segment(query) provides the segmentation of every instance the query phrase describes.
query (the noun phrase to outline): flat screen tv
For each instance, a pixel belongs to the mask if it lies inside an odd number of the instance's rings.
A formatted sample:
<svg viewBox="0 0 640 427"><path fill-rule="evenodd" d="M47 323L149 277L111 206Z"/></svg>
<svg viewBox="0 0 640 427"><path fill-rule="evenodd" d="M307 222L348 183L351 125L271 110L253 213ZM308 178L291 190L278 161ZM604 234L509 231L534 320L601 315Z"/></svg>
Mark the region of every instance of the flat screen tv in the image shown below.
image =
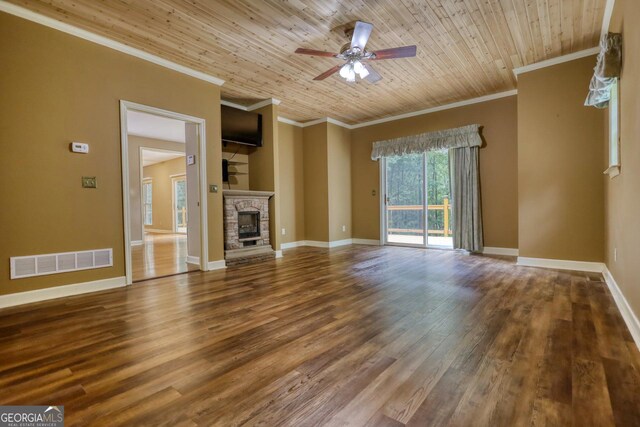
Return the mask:
<svg viewBox="0 0 640 427"><path fill-rule="evenodd" d="M222 141L226 143L230 142L258 147L262 146L262 116L257 113L246 111L223 105L221 105L221 112Z"/></svg>

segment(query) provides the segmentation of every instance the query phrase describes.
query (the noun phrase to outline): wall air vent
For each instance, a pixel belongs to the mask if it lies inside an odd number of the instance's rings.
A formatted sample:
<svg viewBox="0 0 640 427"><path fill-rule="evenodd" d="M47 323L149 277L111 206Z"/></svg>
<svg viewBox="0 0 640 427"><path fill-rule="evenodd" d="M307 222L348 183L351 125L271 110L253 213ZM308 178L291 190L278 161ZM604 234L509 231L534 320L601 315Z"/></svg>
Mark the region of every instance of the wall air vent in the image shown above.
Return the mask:
<svg viewBox="0 0 640 427"><path fill-rule="evenodd" d="M10 278L14 279L67 272L90 269L109 267L113 266L113 261L112 248L95 250L50 254L28 256L10 257Z"/></svg>

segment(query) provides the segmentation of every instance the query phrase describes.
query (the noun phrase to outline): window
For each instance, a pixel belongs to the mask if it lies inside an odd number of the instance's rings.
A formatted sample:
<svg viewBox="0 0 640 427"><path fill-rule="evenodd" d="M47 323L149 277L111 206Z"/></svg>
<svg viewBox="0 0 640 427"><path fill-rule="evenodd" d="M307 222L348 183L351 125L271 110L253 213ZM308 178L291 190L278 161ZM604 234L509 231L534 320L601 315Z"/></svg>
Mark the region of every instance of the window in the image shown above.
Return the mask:
<svg viewBox="0 0 640 427"><path fill-rule="evenodd" d="M143 207L143 225L153 225L152 208L152 180L144 180L143 183L142 193Z"/></svg>
<svg viewBox="0 0 640 427"><path fill-rule="evenodd" d="M611 92L609 104L609 167L604 173L608 174L611 178L617 176L620 172L619 145L619 91L618 80L616 77L611 87Z"/></svg>

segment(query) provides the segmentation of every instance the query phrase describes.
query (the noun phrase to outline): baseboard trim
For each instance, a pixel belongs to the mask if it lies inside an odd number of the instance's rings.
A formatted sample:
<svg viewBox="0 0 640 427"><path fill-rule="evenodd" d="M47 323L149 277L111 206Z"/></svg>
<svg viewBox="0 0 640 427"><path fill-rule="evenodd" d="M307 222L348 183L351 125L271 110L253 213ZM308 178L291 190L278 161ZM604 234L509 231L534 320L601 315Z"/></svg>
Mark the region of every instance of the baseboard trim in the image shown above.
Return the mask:
<svg viewBox="0 0 640 427"><path fill-rule="evenodd" d="M366 245L380 246L380 240L368 239L353 238L352 241L353 244Z"/></svg>
<svg viewBox="0 0 640 427"><path fill-rule="evenodd" d="M329 248L329 242L322 241L318 241L304 240L306 241L302 241L300 246L306 246L322 248Z"/></svg>
<svg viewBox="0 0 640 427"><path fill-rule="evenodd" d="M640 321L631 308L610 271L605 264L602 274L613 297L617 307L623 318L632 336L637 347L640 349Z"/></svg>
<svg viewBox="0 0 640 427"><path fill-rule="evenodd" d="M217 261L209 261L207 266L209 271L214 270L224 269L226 268L226 264L225 260L219 260Z"/></svg>
<svg viewBox="0 0 640 427"><path fill-rule="evenodd" d="M346 239L328 242L322 241L303 240L299 241L291 242L281 244L281 249L287 249L304 246L312 247L325 248L331 248L349 245L354 244L367 245L371 245L380 246L380 240L364 239L356 239L350 238Z"/></svg>
<svg viewBox="0 0 640 427"><path fill-rule="evenodd" d="M275 258L278 259L276 258L281 258L283 257L282 250L279 250L275 251Z"/></svg>
<svg viewBox="0 0 640 427"><path fill-rule="evenodd" d="M353 243L351 238L347 238L349 239L345 239L336 241L332 241L328 242L330 248L348 245L350 245Z"/></svg>
<svg viewBox="0 0 640 427"><path fill-rule="evenodd" d="M187 256L186 261L189 264L198 265L199 267L200 263L200 258L195 256Z"/></svg>
<svg viewBox="0 0 640 427"><path fill-rule="evenodd" d="M36 290L16 293L0 296L0 308L4 308L59 298L100 291L126 286L126 276L118 277L93 281L67 285L57 286Z"/></svg>
<svg viewBox="0 0 640 427"><path fill-rule="evenodd" d="M281 249L288 249L298 247L300 246L304 246L305 241L293 241L295 242L282 243L281 245Z"/></svg>
<svg viewBox="0 0 640 427"><path fill-rule="evenodd" d="M519 252L518 248L512 248L492 247L484 247L482 254L494 255L515 256L519 256Z"/></svg>
<svg viewBox="0 0 640 427"><path fill-rule="evenodd" d="M602 273L606 267L602 262L587 262L579 261L563 260L540 258L519 257L517 260L517 265L522 266L548 268L555 269Z"/></svg>
<svg viewBox="0 0 640 427"><path fill-rule="evenodd" d="M139 246L144 244L143 240L132 240L131 242L131 246Z"/></svg>

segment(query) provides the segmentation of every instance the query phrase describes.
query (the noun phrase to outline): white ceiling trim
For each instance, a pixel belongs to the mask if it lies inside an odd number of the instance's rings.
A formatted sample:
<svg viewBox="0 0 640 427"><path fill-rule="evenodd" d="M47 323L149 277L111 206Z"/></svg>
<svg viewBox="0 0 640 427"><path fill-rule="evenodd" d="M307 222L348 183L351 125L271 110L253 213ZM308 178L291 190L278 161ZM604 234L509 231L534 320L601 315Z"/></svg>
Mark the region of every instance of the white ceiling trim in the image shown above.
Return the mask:
<svg viewBox="0 0 640 427"><path fill-rule="evenodd" d="M247 111L252 111L272 104L275 105L280 105L281 101L277 99L274 98L270 98L252 105L247 107Z"/></svg>
<svg viewBox="0 0 640 427"><path fill-rule="evenodd" d="M610 23L612 16L613 11L615 4L615 0L607 0L605 7L601 32L601 39L609 30Z"/></svg>
<svg viewBox="0 0 640 427"><path fill-rule="evenodd" d="M161 66L198 79L220 86L224 85L224 80L213 76L184 66L113 40L73 26L57 20L34 12L22 7L0 0L0 11L43 25L115 50Z"/></svg>
<svg viewBox="0 0 640 427"><path fill-rule="evenodd" d="M536 63L513 69L513 72L517 80L518 75L521 74L540 69L571 61L585 57L597 54L599 53L599 47L592 48L554 58Z"/></svg>
<svg viewBox="0 0 640 427"><path fill-rule="evenodd" d="M348 129L355 129L378 124L412 117L431 113L465 106L517 95L517 90L502 92L462 101L403 114L375 120L350 125L329 117L322 118L307 122L299 122L283 117L279 116L278 121L303 128L326 122L332 123Z"/></svg>
<svg viewBox="0 0 640 427"><path fill-rule="evenodd" d="M273 98L267 99L254 104L246 106L229 101L223 100L221 98L221 105L223 105L238 109L245 111L252 111L272 104L275 105L280 105L281 101L277 99Z"/></svg>

